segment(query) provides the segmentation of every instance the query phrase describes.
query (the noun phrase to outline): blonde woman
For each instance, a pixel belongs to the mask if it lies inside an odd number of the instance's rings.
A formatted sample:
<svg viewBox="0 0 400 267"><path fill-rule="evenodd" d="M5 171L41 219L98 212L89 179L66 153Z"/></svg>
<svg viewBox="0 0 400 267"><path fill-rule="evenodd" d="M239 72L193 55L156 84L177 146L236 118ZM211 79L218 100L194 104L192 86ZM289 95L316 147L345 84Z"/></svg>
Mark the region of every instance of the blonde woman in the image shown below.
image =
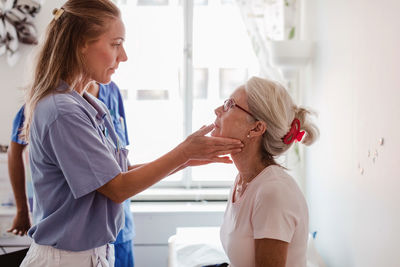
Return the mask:
<svg viewBox="0 0 400 267"><path fill-rule="evenodd" d="M235 90L229 99L225 101L223 106L218 107L214 112L217 116L212 136L227 137L242 140L245 146L241 152L232 154L232 159L239 172L232 188L220 233L222 244L229 258L231 267L305 267L308 232L308 211L306 202L297 184L275 160L279 156L286 152L295 142L301 141L306 145L312 144L318 136L319 132L315 125L311 123L308 117L311 113L305 109L295 105L287 91L279 84L269 80L253 77L244 85Z"/></svg>
<svg viewBox="0 0 400 267"><path fill-rule="evenodd" d="M121 203L128 198L142 191L171 173L191 165L196 165L214 162L230 162L229 158L222 155L241 151L242 143L238 140L227 138L206 137L205 135L213 129L213 125L204 127L190 136L175 148L163 156L147 164L128 166L127 150L122 147L115 132L110 115L105 105L85 91L91 82L106 84L111 81L111 76L117 69L120 63L128 60L123 45L125 34L125 28L120 16L120 10L109 0L69 0L61 8L54 11L54 18L49 24L46 36L39 54L33 83L28 92L25 113L26 118L23 131L30 145L29 149L34 195L34 204L33 213L35 224L27 231L33 242L21 266L113 266L113 248L109 243L114 241L123 224L123 207Z"/></svg>

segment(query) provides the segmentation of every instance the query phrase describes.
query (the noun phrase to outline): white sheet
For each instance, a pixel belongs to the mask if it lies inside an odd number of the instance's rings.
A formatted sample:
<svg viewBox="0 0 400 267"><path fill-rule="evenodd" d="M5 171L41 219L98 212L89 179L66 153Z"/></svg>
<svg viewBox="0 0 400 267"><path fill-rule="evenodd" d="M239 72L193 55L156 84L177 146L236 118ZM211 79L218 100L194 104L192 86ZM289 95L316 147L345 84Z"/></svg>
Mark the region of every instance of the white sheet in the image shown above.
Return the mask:
<svg viewBox="0 0 400 267"><path fill-rule="evenodd" d="M219 227L186 227L182 228L177 228L177 234L169 238L169 267L200 267L205 265L218 264L226 262L229 263L229 260L225 254L219 236ZM307 267L324 267L326 266L315 247L314 240L310 234L309 236L307 254Z"/></svg>

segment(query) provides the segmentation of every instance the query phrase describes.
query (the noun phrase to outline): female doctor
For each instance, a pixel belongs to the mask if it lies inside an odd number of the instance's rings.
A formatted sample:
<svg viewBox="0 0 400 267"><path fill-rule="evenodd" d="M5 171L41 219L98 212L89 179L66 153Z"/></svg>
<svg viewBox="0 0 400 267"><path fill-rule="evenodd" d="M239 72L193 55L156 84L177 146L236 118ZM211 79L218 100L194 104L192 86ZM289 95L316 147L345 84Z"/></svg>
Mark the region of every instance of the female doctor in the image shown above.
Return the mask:
<svg viewBox="0 0 400 267"><path fill-rule="evenodd" d="M111 76L118 67L119 63L128 60L123 45L125 31L118 8L109 0L69 0L59 9L55 10L53 19L50 23L37 60L33 83L28 92L25 112L26 118L23 131L30 144L30 160L34 193L34 206L33 213L35 224L28 232L33 242L21 266L113 266L113 250L109 243L114 241L123 223L123 209L121 203L126 199L142 191L172 173L188 166L217 162L230 163L229 158L221 155L240 152L243 145L238 139L205 136L214 126L203 127L165 155L149 163L135 166L127 166L127 151L121 147L105 105L84 91L87 85L93 81L105 84L110 82Z"/></svg>

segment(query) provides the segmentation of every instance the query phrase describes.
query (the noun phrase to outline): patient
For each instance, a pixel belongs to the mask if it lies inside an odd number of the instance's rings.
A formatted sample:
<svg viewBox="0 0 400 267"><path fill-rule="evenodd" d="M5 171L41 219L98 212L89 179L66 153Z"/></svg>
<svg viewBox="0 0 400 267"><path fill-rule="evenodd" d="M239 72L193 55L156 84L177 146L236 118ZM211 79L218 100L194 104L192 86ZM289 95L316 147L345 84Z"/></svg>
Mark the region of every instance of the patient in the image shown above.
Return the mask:
<svg viewBox="0 0 400 267"><path fill-rule="evenodd" d="M229 258L231 267L271 267L305 267L308 233L308 209L304 196L293 178L286 173L285 169L276 162L276 158L286 152L295 142L300 141L306 145L312 144L319 135L318 129L309 119L310 112L304 108L296 106L287 91L279 84L269 80L253 77L244 85L236 89L228 100L214 111L217 116L215 123L215 128L211 135L240 139L245 145L242 151L231 156L239 172L232 188L220 233L221 241L226 253Z"/></svg>

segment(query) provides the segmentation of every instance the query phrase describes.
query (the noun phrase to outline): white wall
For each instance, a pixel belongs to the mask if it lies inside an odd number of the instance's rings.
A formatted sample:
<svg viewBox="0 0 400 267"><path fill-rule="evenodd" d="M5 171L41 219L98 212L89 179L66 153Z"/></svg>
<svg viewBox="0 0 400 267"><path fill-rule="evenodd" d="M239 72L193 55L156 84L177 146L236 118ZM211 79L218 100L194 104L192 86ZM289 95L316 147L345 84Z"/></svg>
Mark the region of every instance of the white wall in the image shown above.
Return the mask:
<svg viewBox="0 0 400 267"><path fill-rule="evenodd" d="M30 75L28 72L32 62L32 57L30 56L35 46L20 44L19 48L20 54L20 59L15 66L11 67L7 64L6 56L4 55L0 57L0 79L1 83L0 90L0 97L1 101L0 108L0 144L8 144L10 140L12 125L12 121L18 110L23 103L24 98L22 88L26 85ZM66 0L45 0L41 10L34 19L34 23L40 36L44 32L47 25L52 18L52 10L57 7L60 7Z"/></svg>
<svg viewBox="0 0 400 267"><path fill-rule="evenodd" d="M400 89L400 21L399 17L400 1L396 0L305 0L307 37L315 41L317 45L315 59L312 64L306 103L319 111L318 121L322 136L316 145L307 150L307 194L310 210L310 230L318 230L317 245L328 265L341 267L352 266L373 267L380 266L391 267L400 266L400 257L398 246L400 235L400 207L399 181L400 162L398 154L400 125ZM374 164L368 154L368 149L373 154L376 148L379 155ZM385 142L383 146L378 145L379 137L384 137ZM364 169L364 175L359 172L359 163Z"/></svg>

